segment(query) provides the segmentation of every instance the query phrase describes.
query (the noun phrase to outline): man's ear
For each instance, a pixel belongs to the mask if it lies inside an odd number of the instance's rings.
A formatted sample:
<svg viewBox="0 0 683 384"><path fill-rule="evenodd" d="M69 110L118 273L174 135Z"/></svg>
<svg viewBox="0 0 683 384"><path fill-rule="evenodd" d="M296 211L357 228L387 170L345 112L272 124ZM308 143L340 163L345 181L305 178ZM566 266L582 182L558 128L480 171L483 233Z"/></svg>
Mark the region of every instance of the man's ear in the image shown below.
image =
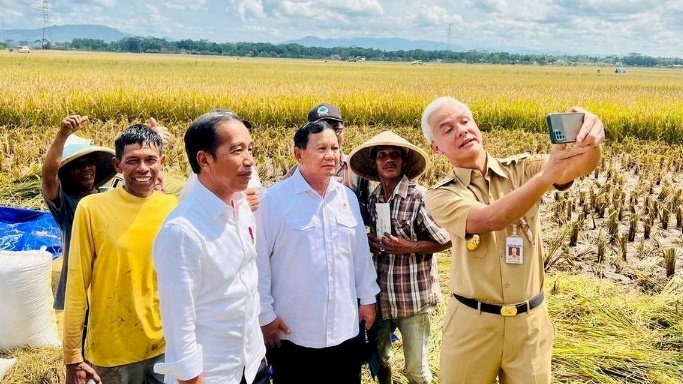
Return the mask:
<svg viewBox="0 0 683 384"><path fill-rule="evenodd" d="M209 157L208 155L205 151L201 150L197 152L196 157L197 162L200 168L208 168L210 164L209 163Z"/></svg>
<svg viewBox="0 0 683 384"><path fill-rule="evenodd" d="M162 154L160 158L160 162L162 166L165 165L165 159L166 159L165 155Z"/></svg>
<svg viewBox="0 0 683 384"><path fill-rule="evenodd" d="M441 155L439 154L443 154L442 153L439 148L437 144L433 142L430 145L431 150L436 154Z"/></svg>
<svg viewBox="0 0 683 384"><path fill-rule="evenodd" d="M123 170L121 164L121 160L115 156L115 157L112 158L112 164L114 167L117 173L123 173Z"/></svg>
<svg viewBox="0 0 683 384"><path fill-rule="evenodd" d="M294 147L294 154L295 158L297 161L297 163L301 163L303 156L303 149L296 147Z"/></svg>

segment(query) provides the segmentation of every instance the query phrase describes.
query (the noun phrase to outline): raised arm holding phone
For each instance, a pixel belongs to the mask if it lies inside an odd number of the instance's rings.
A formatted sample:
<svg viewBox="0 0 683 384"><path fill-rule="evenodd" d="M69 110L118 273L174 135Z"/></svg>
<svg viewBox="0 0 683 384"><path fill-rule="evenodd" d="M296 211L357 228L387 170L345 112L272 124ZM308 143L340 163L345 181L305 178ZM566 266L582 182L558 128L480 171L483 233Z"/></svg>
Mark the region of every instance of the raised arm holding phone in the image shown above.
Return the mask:
<svg viewBox="0 0 683 384"><path fill-rule="evenodd" d="M426 195L425 205L436 222L448 231L452 242L452 258L450 281L452 295L446 315L440 362L440 383L493 383L497 376L501 383L551 383L550 366L554 331L544 304L543 287L544 276L540 219L538 205L543 194L553 187L562 190L569 188L575 178L585 175L598 165L601 154L600 145L605 138L603 124L597 116L580 108L571 108L568 112L585 114L573 144L554 144L549 156L522 154L503 159L495 159L484 148L482 135L468 106L452 97L441 97L427 106L422 117L422 132L435 153L446 157L453 167L453 174L429 190ZM570 136L570 132L562 130L560 136Z"/></svg>

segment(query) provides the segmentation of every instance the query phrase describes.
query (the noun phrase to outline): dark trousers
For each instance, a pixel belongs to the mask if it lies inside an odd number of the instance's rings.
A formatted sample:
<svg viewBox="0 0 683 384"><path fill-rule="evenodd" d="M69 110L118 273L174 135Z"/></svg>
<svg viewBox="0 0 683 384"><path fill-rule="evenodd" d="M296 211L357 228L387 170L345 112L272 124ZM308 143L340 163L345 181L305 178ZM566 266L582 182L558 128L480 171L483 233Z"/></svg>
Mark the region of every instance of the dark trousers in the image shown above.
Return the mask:
<svg viewBox="0 0 683 384"><path fill-rule="evenodd" d="M306 384L329 383L360 384L360 374L363 357L363 344L359 342L359 338L352 338L336 346L324 348L310 348L299 346L284 339L280 348L268 348L267 357L273 368L273 384Z"/></svg>
<svg viewBox="0 0 683 384"><path fill-rule="evenodd" d="M251 384L266 384L270 383L268 372L268 366L266 362L266 359L262 359L261 363L257 371L255 378ZM248 384L245 377L243 372L242 380L241 378L240 384Z"/></svg>

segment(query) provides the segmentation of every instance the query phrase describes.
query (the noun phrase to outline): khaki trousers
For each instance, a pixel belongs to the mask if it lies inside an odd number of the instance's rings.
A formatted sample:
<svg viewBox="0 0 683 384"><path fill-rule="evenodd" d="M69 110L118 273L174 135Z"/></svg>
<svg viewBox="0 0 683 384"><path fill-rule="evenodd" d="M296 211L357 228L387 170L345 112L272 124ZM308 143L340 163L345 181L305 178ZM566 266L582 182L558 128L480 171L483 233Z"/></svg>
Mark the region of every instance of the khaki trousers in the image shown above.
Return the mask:
<svg viewBox="0 0 683 384"><path fill-rule="evenodd" d="M547 384L551 382L551 359L554 328L549 318L545 302L529 312L512 317L505 317L476 310L466 306L455 299L451 297L445 318L440 363L439 384L492 384L498 376L500 383Z"/></svg>

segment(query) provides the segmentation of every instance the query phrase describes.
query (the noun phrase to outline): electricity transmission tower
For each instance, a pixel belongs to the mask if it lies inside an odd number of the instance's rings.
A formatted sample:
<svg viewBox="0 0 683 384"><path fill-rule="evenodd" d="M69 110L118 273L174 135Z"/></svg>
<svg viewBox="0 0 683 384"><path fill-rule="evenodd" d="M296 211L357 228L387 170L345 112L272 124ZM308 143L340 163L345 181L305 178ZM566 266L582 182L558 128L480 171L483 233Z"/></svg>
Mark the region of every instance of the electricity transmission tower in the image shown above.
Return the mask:
<svg viewBox="0 0 683 384"><path fill-rule="evenodd" d="M451 50L451 41L452 27L452 23L449 23L448 28L448 38L447 47L450 52Z"/></svg>
<svg viewBox="0 0 683 384"><path fill-rule="evenodd" d="M46 49L47 44L46 33L47 30L49 26L49 9L48 2L47 0L43 0L42 5L42 18L43 22L42 35L41 45L42 49Z"/></svg>

